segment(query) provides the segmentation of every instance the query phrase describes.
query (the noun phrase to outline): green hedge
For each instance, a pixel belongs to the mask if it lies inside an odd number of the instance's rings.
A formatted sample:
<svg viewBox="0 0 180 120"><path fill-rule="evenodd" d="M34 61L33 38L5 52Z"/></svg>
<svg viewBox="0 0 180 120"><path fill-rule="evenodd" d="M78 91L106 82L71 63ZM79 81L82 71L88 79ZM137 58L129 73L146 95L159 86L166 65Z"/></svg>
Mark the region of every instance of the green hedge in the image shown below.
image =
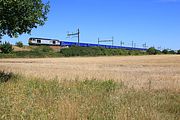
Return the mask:
<svg viewBox="0 0 180 120"><path fill-rule="evenodd" d="M131 55L149 55L162 54L162 52L152 47L150 48L146 51L133 50L117 49L108 49L100 47L85 47L73 46L69 48L65 48L60 50L60 52L53 51L53 49L48 46L39 46L34 48L30 51L23 51L13 52L8 54L2 53L0 53L0 58L37 58L54 57L60 57L65 56L63 57L80 56L117 56L124 55L122 56ZM171 54L175 54L175 52L174 51L170 51L167 53ZM180 54L180 51L177 52Z"/></svg>
<svg viewBox="0 0 180 120"><path fill-rule="evenodd" d="M73 47L62 49L60 52L62 55L67 57L72 56L109 56L124 55L141 55L146 54L146 52L134 50L130 50L116 49L109 49L98 47L81 47L73 46Z"/></svg>

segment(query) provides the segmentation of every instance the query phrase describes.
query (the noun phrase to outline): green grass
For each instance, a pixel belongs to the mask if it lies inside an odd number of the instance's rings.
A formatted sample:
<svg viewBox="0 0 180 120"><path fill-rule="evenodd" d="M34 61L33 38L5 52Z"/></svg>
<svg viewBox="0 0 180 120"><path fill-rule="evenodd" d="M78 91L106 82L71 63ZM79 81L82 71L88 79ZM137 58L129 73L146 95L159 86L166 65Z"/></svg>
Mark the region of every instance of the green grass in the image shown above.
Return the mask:
<svg viewBox="0 0 180 120"><path fill-rule="evenodd" d="M12 53L4 54L5 53L0 53L0 58L42 58L57 57L62 57L63 55L59 52L55 51L51 48L48 46L39 46L34 48L33 48L29 51L13 51Z"/></svg>
<svg viewBox="0 0 180 120"><path fill-rule="evenodd" d="M0 119L5 120L13 119L16 120L23 119L38 120L40 119L45 120L78 119L101 120L179 120L180 110L180 93L166 90L146 91L148 90L137 90L128 88L122 83L117 83L110 80L108 81L99 80L69 81L58 82L58 80L46 80L39 78L28 78L17 75L6 82L0 83Z"/></svg>

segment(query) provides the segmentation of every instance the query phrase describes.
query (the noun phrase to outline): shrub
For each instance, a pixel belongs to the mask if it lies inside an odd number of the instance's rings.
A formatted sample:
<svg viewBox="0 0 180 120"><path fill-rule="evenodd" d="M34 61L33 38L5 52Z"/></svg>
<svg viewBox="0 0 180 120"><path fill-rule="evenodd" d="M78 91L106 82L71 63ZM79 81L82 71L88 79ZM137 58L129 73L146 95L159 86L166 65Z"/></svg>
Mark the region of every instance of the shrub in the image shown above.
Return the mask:
<svg viewBox="0 0 180 120"><path fill-rule="evenodd" d="M39 46L35 48L32 50L35 52L52 52L54 50L48 46Z"/></svg>
<svg viewBox="0 0 180 120"><path fill-rule="evenodd" d="M7 73L3 71L0 71L0 83L6 82L10 80L10 79L14 77L14 74L11 72L7 72Z"/></svg>
<svg viewBox="0 0 180 120"><path fill-rule="evenodd" d="M165 49L161 52L164 54L168 54L170 52L166 49Z"/></svg>
<svg viewBox="0 0 180 120"><path fill-rule="evenodd" d="M179 51L178 49L177 54L180 54L180 50Z"/></svg>
<svg viewBox="0 0 180 120"><path fill-rule="evenodd" d="M153 55L157 54L157 50L153 47L150 47L147 51L147 52L149 55Z"/></svg>
<svg viewBox="0 0 180 120"><path fill-rule="evenodd" d="M171 50L170 49L169 54L175 54L177 53L173 50Z"/></svg>
<svg viewBox="0 0 180 120"><path fill-rule="evenodd" d="M1 49L2 53L8 54L6 53L12 53L13 52L13 48L11 44L8 42L3 43L0 47L0 51Z"/></svg>
<svg viewBox="0 0 180 120"><path fill-rule="evenodd" d="M144 52L137 50L130 50L128 54L131 55L143 55L144 53Z"/></svg>
<svg viewBox="0 0 180 120"><path fill-rule="evenodd" d="M16 42L16 46L21 47L23 47L23 43L20 41L18 42Z"/></svg>
<svg viewBox="0 0 180 120"><path fill-rule="evenodd" d="M134 51L132 50L115 49L108 49L100 47L85 47L71 46L73 47L62 49L60 52L61 54L68 57L71 56L106 56L121 55L141 55L146 53L141 51L135 50Z"/></svg>
<svg viewBox="0 0 180 120"><path fill-rule="evenodd" d="M156 54L161 54L163 53L159 50L156 50Z"/></svg>

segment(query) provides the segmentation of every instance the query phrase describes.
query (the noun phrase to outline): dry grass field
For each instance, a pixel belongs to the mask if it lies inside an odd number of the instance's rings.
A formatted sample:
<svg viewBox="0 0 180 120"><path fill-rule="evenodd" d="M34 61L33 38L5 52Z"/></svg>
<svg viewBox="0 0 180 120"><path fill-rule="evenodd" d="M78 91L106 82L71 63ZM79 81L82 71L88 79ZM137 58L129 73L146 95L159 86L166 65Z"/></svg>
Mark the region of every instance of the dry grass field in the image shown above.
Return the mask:
<svg viewBox="0 0 180 120"><path fill-rule="evenodd" d="M0 70L11 71L17 73L24 74L28 76L39 77L43 77L47 79L52 79L57 78L62 81L66 80L66 81L91 79L104 80L113 80L117 82L122 82L126 84L126 86L135 88L140 89L142 88L147 89L167 89L175 91L180 91L180 56L176 55L159 55L157 56L131 56L109 57L83 57L61 58L53 58L31 59L0 59Z"/></svg>
<svg viewBox="0 0 180 120"><path fill-rule="evenodd" d="M9 80L6 82L0 82L0 119L5 120L22 120L20 119L29 120L179 120L180 110L180 56L174 55L163 55L158 56L132 56L110 57L85 57L63 58L24 59L0 59L0 70L4 70L8 73L0 72L0 80L5 79L10 76ZM7 71L12 71L11 77ZM14 74L12 73L20 73L20 75Z"/></svg>

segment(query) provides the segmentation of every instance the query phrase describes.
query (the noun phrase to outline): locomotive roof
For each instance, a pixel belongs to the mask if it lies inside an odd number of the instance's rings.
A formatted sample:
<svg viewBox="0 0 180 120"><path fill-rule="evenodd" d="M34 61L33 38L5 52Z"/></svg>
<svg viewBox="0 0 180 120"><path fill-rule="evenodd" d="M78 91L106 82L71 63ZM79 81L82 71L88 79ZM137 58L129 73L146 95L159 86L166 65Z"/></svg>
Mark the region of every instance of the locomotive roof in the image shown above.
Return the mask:
<svg viewBox="0 0 180 120"><path fill-rule="evenodd" d="M32 37L28 39L36 39L49 40L53 40L60 41L58 39L54 39L42 38L41 38Z"/></svg>

